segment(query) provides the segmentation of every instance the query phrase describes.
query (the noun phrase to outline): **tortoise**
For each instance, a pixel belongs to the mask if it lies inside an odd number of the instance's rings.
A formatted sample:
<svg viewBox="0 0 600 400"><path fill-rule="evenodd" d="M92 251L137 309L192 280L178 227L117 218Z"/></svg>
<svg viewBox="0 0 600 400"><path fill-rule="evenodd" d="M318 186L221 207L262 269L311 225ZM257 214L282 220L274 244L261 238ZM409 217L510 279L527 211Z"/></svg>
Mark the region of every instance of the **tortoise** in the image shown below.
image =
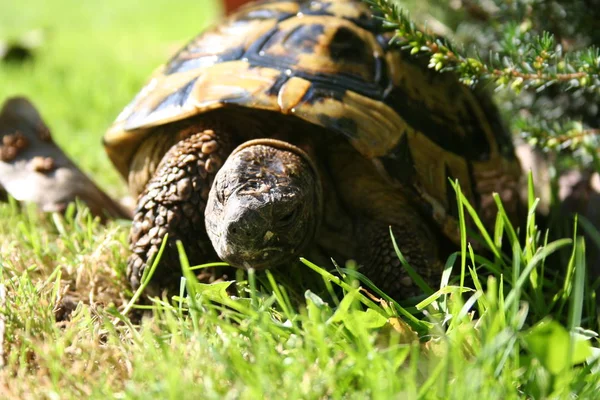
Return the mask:
<svg viewBox="0 0 600 400"><path fill-rule="evenodd" d="M243 269L285 268L303 254L357 261L362 273L390 295L402 299L419 292L397 257L390 236L390 228L405 259L428 281L435 284L442 272L441 256L447 245L459 242L456 195L450 181L459 180L463 194L488 222L497 214L491 194L498 191L510 213L519 207L518 182L522 173L511 140L489 96L482 90L465 87L453 73L439 73L427 68L427 59L410 55L390 43L393 35L367 5L357 0L272 0L248 4L219 24L196 37L153 74L146 85L118 117L103 139L106 152L137 198L130 236L131 255L128 261L128 276L133 288L139 287L141 277L168 232L168 247L154 280L166 281L181 271L174 241L181 239L191 262L200 263L219 259Z"/></svg>

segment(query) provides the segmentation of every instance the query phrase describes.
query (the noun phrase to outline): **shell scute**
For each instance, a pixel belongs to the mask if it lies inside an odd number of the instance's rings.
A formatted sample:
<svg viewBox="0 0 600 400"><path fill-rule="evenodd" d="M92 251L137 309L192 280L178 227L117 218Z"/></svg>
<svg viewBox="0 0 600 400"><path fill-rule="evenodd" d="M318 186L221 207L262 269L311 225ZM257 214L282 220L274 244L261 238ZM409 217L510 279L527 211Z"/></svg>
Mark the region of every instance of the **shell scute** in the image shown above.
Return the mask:
<svg viewBox="0 0 600 400"><path fill-rule="evenodd" d="M350 87L354 82L362 86L379 84L375 81L377 77L374 56L383 54L377 42L371 33L360 28L346 20L329 16L295 16L280 23L260 41L251 46L244 56L253 66L275 67L283 70L289 69L298 75L319 75L330 81L343 77L347 80L343 86ZM340 39L351 39L351 43L343 43ZM349 50L348 45L354 46Z"/></svg>

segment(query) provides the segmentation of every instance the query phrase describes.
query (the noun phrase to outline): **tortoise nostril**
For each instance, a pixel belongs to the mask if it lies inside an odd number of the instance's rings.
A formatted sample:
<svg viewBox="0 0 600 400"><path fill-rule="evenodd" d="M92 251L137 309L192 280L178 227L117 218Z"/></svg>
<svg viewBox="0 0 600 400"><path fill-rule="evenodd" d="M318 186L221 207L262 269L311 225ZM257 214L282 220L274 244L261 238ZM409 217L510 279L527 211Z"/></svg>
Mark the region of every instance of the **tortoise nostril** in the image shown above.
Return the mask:
<svg viewBox="0 0 600 400"><path fill-rule="evenodd" d="M232 227L229 229L229 233L233 235L237 236L238 234L243 237L249 238L252 236L252 232L248 229L243 229L242 227L241 231L237 228L239 227Z"/></svg>
<svg viewBox="0 0 600 400"><path fill-rule="evenodd" d="M295 208L286 214L282 216L279 220L279 224L283 226L289 225L289 224L293 222L297 214L299 208Z"/></svg>
<svg viewBox="0 0 600 400"><path fill-rule="evenodd" d="M281 218L280 221L286 223L284 222L288 222L292 220L294 215L294 212L292 211Z"/></svg>

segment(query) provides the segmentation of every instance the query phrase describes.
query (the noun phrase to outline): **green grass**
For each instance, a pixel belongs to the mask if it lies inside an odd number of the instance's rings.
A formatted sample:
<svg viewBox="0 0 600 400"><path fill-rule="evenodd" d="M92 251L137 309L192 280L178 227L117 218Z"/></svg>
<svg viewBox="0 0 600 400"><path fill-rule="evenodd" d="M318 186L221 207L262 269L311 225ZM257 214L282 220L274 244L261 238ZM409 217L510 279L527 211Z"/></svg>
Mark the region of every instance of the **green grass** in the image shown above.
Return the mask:
<svg viewBox="0 0 600 400"><path fill-rule="evenodd" d="M439 399L597 398L600 388L597 341L598 324L594 283L585 278L585 245L579 237L551 239L537 227L533 211L521 225L527 236L522 241L501 211L494 231L472 228L481 243L475 251L463 231L462 249L450 257L442 282L430 296L399 304L381 294L383 301L358 288L359 273L350 268L338 268L345 278L330 274L331 265L317 266L304 259L304 274L321 283L305 293L305 286L286 282L285 276L266 274L237 274L236 281L207 285L196 282L182 252L187 297L156 299L145 318L127 305L132 297L125 280L127 222L113 221L101 226L82 208L72 208L65 217L40 215L31 207L23 209L12 203L0 205L0 282L5 293L1 297L3 366L0 370L0 398L324 398L435 398ZM0 39L41 27L47 30L45 43L30 66L0 66L0 99L17 94L27 94L41 110L58 142L111 193L125 193L125 187L109 164L99 143L102 133L151 72L172 50L207 24L216 13L216 5L202 1L182 3L174 8L165 0L123 2L114 1L0 2ZM458 191L461 215L478 219ZM240 295L234 298L226 294L228 285L237 285ZM529 194L531 210L536 206L533 191ZM375 293L364 278L362 286Z"/></svg>

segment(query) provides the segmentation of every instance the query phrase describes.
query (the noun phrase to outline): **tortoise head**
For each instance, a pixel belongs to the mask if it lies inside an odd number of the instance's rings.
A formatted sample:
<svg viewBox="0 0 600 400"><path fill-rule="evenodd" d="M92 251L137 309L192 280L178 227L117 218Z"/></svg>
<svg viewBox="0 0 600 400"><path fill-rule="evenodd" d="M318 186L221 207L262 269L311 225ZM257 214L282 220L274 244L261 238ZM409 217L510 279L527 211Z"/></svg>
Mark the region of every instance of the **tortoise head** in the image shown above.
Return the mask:
<svg viewBox="0 0 600 400"><path fill-rule="evenodd" d="M319 174L312 160L303 150L286 142L272 139L259 139L246 142L233 151L216 176L211 188L205 213L206 230L214 248L221 259L236 267L261 269L275 267L292 261L313 239L320 223L322 208L322 189Z"/></svg>

